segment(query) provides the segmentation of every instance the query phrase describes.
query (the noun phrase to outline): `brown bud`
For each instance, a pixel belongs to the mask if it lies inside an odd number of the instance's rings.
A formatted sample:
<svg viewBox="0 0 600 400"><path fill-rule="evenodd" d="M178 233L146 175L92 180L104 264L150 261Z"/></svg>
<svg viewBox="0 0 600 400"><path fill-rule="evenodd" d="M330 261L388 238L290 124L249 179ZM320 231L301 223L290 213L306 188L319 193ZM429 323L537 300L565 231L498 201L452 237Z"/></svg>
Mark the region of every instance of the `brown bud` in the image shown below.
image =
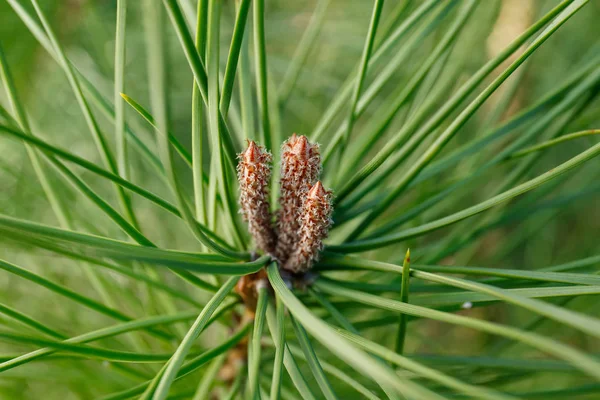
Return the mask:
<svg viewBox="0 0 600 400"><path fill-rule="evenodd" d="M269 185L271 174L271 164L272 158L271 154L262 147L257 145L252 141L248 141L248 147L245 151L238 155L239 160L237 168L240 191L240 198L241 212L244 218L248 223L248 229L254 240L258 248L265 252L270 253L274 251L276 239L272 223L272 217L269 202Z"/></svg>
<svg viewBox="0 0 600 400"><path fill-rule="evenodd" d="M265 269L262 269L255 273L242 276L236 285L235 290L241 297L246 307L246 311L252 319L253 318L255 313L258 299L258 290L261 285L266 284L268 281L267 275Z"/></svg>
<svg viewBox="0 0 600 400"><path fill-rule="evenodd" d="M326 190L319 180L310 190L307 195L302 208L301 223L299 231L299 240L294 250L283 265L283 269L290 271L294 273L305 272L311 268L314 262L318 260L319 254L323 247L323 241L327 236L331 222L332 207L331 203L332 197L331 192Z"/></svg>
<svg viewBox="0 0 600 400"><path fill-rule="evenodd" d="M301 211L306 195L313 184L319 177L321 170L321 162L318 144L311 144L306 137L294 134L282 145L281 154L281 168L279 210L277 216L277 232L278 238L275 255L283 266L298 243Z"/></svg>

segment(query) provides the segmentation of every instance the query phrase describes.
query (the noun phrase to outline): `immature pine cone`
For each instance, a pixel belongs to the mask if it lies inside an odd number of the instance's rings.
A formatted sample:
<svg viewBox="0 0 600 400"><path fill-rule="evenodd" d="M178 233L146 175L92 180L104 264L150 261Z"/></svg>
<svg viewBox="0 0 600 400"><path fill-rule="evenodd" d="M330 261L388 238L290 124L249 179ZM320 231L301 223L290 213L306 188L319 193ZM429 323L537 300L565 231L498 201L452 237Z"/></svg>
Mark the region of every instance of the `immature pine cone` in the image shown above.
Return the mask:
<svg viewBox="0 0 600 400"><path fill-rule="evenodd" d="M281 154L281 168L279 210L277 216L277 233L278 237L275 254L282 266L286 262L289 256L295 249L299 239L299 234L301 212L305 197L313 184L318 178L321 171L321 166L319 148L318 144L311 144L306 137L294 134L282 145Z"/></svg>
<svg viewBox="0 0 600 400"><path fill-rule="evenodd" d="M310 190L304 202L302 210L301 225L299 232L299 240L293 252L283 266L283 269L290 271L294 273L305 272L311 268L314 262L318 260L319 253L323 247L323 240L327 237L329 228L332 222L331 219L332 210L331 199L331 192L324 189L324 188L319 180Z"/></svg>
<svg viewBox="0 0 600 400"><path fill-rule="evenodd" d="M269 185L271 173L271 165L272 155L261 146L256 145L253 141L249 141L247 149L238 155L239 161L237 168L240 191L240 198L241 212L244 218L248 223L248 229L254 240L258 248L267 253L270 253L274 251L276 239L273 227L269 203Z"/></svg>

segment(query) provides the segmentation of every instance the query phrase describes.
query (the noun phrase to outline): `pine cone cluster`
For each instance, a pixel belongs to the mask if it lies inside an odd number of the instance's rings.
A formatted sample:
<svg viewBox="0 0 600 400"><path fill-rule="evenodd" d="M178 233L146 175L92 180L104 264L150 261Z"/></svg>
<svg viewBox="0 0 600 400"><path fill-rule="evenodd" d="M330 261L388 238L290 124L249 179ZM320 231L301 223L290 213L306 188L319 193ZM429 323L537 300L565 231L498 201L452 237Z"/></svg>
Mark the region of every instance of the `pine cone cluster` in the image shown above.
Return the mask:
<svg viewBox="0 0 600 400"><path fill-rule="evenodd" d="M240 187L240 201L241 211L258 249L273 255L283 269L296 273L304 272L311 268L323 247L323 241L327 236L331 224L332 202L331 192L326 190L318 179L321 172L321 162L318 144L311 144L306 137L293 134L281 147L281 171L279 205L274 223L269 202L269 187L272 157L269 152L252 141L248 141L248 148L239 155L238 176Z"/></svg>

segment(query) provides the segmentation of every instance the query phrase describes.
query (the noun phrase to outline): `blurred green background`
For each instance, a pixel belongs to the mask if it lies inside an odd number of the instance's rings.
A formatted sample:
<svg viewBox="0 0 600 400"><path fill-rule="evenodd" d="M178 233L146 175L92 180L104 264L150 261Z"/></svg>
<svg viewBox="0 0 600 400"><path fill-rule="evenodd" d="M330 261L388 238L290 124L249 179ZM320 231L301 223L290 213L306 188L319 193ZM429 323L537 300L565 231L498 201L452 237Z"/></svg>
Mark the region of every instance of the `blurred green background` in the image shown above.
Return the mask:
<svg viewBox="0 0 600 400"><path fill-rule="evenodd" d="M600 160L594 159L548 187L516 201L517 205L541 195L537 207L514 215L486 232L466 248L444 259L442 263L510 268L546 266L597 254L600 249ZM0 2L0 40L16 79L17 87L37 133L50 142L95 162L101 162L62 69L40 46L6 2ZM370 0L332 0L325 15L325 24L297 82L273 126L283 139L293 133L310 133L346 77L359 60L372 7ZM70 59L111 102L112 95L116 1L103 0L46 0L41 3ZM600 1L593 0L543 45L525 65L509 110L500 117L500 121L531 104L560 84L575 68L600 51ZM459 39L461 44L451 56L447 73L456 73L456 81L460 83L557 2L553 1L515 0L482 1ZM57 225L22 144L0 136L0 212L25 219ZM82 332L106 325L106 319L87 312L11 275L0 278L0 301L65 330ZM278 88L317 2L313 1L268 0L266 14L266 35L271 89ZM93 378L99 370L85 368L56 371L42 363L0 375L0 399L27 398L88 398L85 385L76 385L80 393L72 393L68 381ZM168 89L171 131L189 148L190 129L192 74L171 25L167 23ZM95 296L80 272L59 258L24 247L7 237L0 238L0 257L57 280L88 295ZM143 2L128 2L125 92L142 104L149 105L145 43L141 9ZM143 230L162 247L194 249L194 242L181 221L169 218L143 200L134 200ZM474 353L486 343L486 335L456 329L441 331L434 323L421 325L421 334L427 338L411 337L408 350L439 351L439 342L453 344L444 351L457 354ZM494 169L454 194L448 201L410 222L416 225L454 212L488 198L490 182L500 181L511 169L510 165ZM78 229L122 239L122 232L58 178L53 184L68 198L68 210ZM430 34L396 73L392 82L358 121L356 131L384 105L385 95L404 85L419 64L423 61L443 32ZM597 136L574 141L547 151L527 175L534 177L598 142ZM447 147L442 155L480 135L487 120L496 108L500 96L495 94ZM168 189L135 154L131 155L133 182L168 197ZM565 133L600 127L600 99L596 99L564 129ZM225 63L233 23L234 1L224 1L222 27L222 63ZM528 313L499 306L485 309L489 318L507 321L527 320ZM402 210L403 204L439 189L439 180L424 182L405 199L398 199L395 211ZM134 111L126 108L127 122L151 144L153 133ZM468 158L443 175L448 181L481 163L484 154ZM451 228L408 243L417 253L451 232ZM86 172L77 171L84 179L114 202L107 182ZM600 344L580 343L586 339L565 329L562 339L599 353ZM112 141L114 126L94 108L102 129ZM0 349L8 353L20 353L26 346L1 343ZM239 98L236 88L231 126L240 126L236 103ZM581 298L585 309L597 311L598 303ZM402 259L404 247L383 250ZM540 385L558 378L550 373L541 375ZM391 0L385 4L384 18L398 3ZM402 122L399 117L388 131L390 136ZM522 387L535 388L539 383L528 380ZM34 367L39 380L28 379ZM8 104L2 90L0 101L7 108ZM0 323L13 324L0 316ZM24 8L31 10L29 3L22 1ZM412 1L409 7L414 8L420 1Z"/></svg>

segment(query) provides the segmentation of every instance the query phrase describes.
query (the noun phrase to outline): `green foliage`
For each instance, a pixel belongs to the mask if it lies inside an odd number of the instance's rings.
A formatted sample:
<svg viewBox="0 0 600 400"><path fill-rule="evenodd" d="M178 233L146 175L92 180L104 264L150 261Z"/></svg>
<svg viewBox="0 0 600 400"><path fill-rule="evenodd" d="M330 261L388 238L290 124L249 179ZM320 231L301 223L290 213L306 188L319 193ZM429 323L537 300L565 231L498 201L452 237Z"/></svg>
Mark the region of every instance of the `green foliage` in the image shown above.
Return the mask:
<svg viewBox="0 0 600 400"><path fill-rule="evenodd" d="M598 32L599 4L588 0L491 1L459 0L396 1L162 0L69 3L8 0L0 6L0 186L0 277L0 398L207 399L301 399L597 398L600 394L600 249L598 245L600 43ZM257 255L238 212L235 165L246 138L257 141L278 156L280 144L295 131L321 143L325 182L335 196L334 224L320 261L296 288L269 255ZM252 307L240 291L248 274L263 274Z"/></svg>

